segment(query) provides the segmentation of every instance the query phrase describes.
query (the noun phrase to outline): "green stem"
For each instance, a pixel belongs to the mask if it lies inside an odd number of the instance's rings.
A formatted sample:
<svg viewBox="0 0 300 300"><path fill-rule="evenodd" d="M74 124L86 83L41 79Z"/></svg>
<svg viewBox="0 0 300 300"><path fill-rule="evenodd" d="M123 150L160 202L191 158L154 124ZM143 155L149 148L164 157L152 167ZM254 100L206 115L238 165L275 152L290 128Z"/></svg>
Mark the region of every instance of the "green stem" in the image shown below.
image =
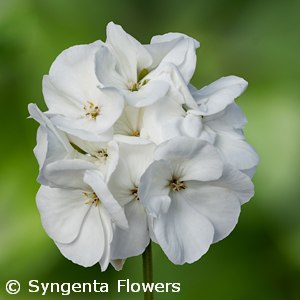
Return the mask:
<svg viewBox="0 0 300 300"><path fill-rule="evenodd" d="M147 247L144 252L142 256L143 258L143 273L144 283L152 283L153 281L153 276L152 257L152 253L151 240L149 244ZM144 300L153 300L153 292L148 291L144 293Z"/></svg>

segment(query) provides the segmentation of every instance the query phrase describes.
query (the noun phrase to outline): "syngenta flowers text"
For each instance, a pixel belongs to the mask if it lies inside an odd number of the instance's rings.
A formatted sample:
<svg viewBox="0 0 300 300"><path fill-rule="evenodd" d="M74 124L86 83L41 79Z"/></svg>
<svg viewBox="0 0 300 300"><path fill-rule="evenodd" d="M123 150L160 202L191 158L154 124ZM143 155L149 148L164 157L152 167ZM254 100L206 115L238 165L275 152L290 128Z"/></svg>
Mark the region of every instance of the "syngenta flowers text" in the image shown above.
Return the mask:
<svg viewBox="0 0 300 300"><path fill-rule="evenodd" d="M62 295L67 296L73 293L108 293L110 290L108 283L97 282L95 279L93 282L85 283L53 283L39 282L39 280L30 280L28 284L28 292L33 293L38 293L44 296L48 294L54 293L58 293ZM131 282L128 278L123 280L118 280L117 284L112 288L119 293L123 292L132 293L144 292L151 291L149 292L155 291L159 293L176 293L180 292L180 283L143 283Z"/></svg>

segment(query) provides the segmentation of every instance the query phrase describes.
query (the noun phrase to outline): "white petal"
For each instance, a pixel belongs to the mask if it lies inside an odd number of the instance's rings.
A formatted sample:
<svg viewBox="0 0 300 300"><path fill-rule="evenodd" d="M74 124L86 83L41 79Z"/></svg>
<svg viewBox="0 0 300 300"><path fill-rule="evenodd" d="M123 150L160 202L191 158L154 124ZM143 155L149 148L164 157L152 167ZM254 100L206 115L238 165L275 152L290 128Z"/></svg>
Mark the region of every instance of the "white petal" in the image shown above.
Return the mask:
<svg viewBox="0 0 300 300"><path fill-rule="evenodd" d="M135 107L144 107L150 105L154 103L166 95L168 91L170 86L169 86L168 82L167 82L160 80L150 80L148 83L143 86L137 91L133 91L125 90L124 93L125 98L129 104Z"/></svg>
<svg viewBox="0 0 300 300"><path fill-rule="evenodd" d="M108 213L105 208L100 205L99 206L99 212L101 221L103 226L104 234L105 241L103 254L99 262L101 269L103 273L107 268L110 262L111 244L113 236L113 227L111 221L111 219Z"/></svg>
<svg viewBox="0 0 300 300"><path fill-rule="evenodd" d="M251 178L253 177L256 171L256 165L255 167L248 169L241 170L242 172Z"/></svg>
<svg viewBox="0 0 300 300"><path fill-rule="evenodd" d="M72 243L66 244L56 242L56 244L60 250L63 255L70 260L75 263L87 267L92 266L100 261L103 255L105 247L106 240L103 226L102 222L100 218L99 211L97 207L91 206L89 211L85 218L78 236Z"/></svg>
<svg viewBox="0 0 300 300"><path fill-rule="evenodd" d="M106 88L104 89L98 89L94 96L93 101L99 106L100 112L98 116L94 119L90 118L91 117L85 115L84 109L82 106L82 115L77 117L71 117L63 115L55 115L50 118L54 124L62 130L79 137L83 139L90 140L98 141L103 140L102 133L105 137L108 131L113 129L111 128L120 116L123 110L124 102L123 98L115 89L111 88Z"/></svg>
<svg viewBox="0 0 300 300"><path fill-rule="evenodd" d="M75 119L66 117L59 115L55 116L51 117L51 119L59 129L71 135L76 136L82 139L89 141L95 142L106 141L112 139L113 133L113 129L109 127L108 131L100 132L95 131L96 127L95 126L95 121L87 119Z"/></svg>
<svg viewBox="0 0 300 300"><path fill-rule="evenodd" d="M136 145L120 144L120 160L116 170L112 175L109 182L109 187L113 194L116 200L123 206L130 202L130 201L134 199L134 195L132 193L132 189L138 188L140 183L140 179L143 174L147 168L153 160L153 154L155 146L154 144L142 145Z"/></svg>
<svg viewBox="0 0 300 300"><path fill-rule="evenodd" d="M154 71L149 74L149 75L157 80L161 80L169 83L170 87L168 94L169 98L181 105L185 104L188 108L197 110L198 106L191 94L189 89L186 83L184 78L177 67L173 64L169 63L164 63L161 67Z"/></svg>
<svg viewBox="0 0 300 300"><path fill-rule="evenodd" d="M246 118L244 114L237 104L233 103L229 105L224 110L216 114L211 115L203 117L203 122L208 126L214 130L225 131L225 130L240 129L244 128L247 122Z"/></svg>
<svg viewBox="0 0 300 300"><path fill-rule="evenodd" d="M170 189L169 186L169 181L172 177L172 170L171 165L166 161L163 160L159 161L155 161L150 165L141 178L138 191L139 198L145 207L148 213L152 216L157 216L161 213L164 213L168 211L171 201L169 194Z"/></svg>
<svg viewBox="0 0 300 300"><path fill-rule="evenodd" d="M75 240L78 235L84 219L89 209L89 205L85 205L82 191L78 190L73 190L50 188L45 186L41 186L36 197L37 204L40 214L42 223L45 230L50 237L57 242L69 243Z"/></svg>
<svg viewBox="0 0 300 300"><path fill-rule="evenodd" d="M217 113L221 111L230 104L233 103L234 99L241 95L247 86L247 82L243 79L235 76L226 76L228 77L223 77L214 82L198 91L193 94L193 98L194 97L199 106L199 110L203 116Z"/></svg>
<svg viewBox="0 0 300 300"><path fill-rule="evenodd" d="M101 203L105 208L114 222L122 228L128 228L128 224L123 208L119 204L114 198L104 181L102 176L100 172L95 170L87 170L84 175L84 182L88 184L93 190L99 198Z"/></svg>
<svg viewBox="0 0 300 300"><path fill-rule="evenodd" d="M245 174L244 173L237 170L229 165L225 165L224 171L221 178L220 179L220 184L216 182L216 185L222 186L232 190L235 192L241 204L243 204L248 201L250 200L250 199L254 194L254 187L252 182L250 178Z"/></svg>
<svg viewBox="0 0 300 300"><path fill-rule="evenodd" d="M175 264L193 263L206 253L213 241L214 231L213 225L211 223L208 219L190 207L182 197L178 193L172 196L172 202L167 213L159 215L153 222L153 230L158 243L171 261Z"/></svg>
<svg viewBox="0 0 300 300"><path fill-rule="evenodd" d="M226 131L222 132L218 131L215 142L215 146L219 149L221 154L225 161L240 170L246 170L254 167L259 163L259 158L256 152L253 147L246 142L244 137L242 134L235 131Z"/></svg>
<svg viewBox="0 0 300 300"><path fill-rule="evenodd" d="M138 185L141 177L145 171L152 162L154 153L155 145L153 144L142 145L138 145L120 144L120 156L124 159L128 169L130 178L131 178L132 182Z"/></svg>
<svg viewBox="0 0 300 300"><path fill-rule="evenodd" d="M30 104L28 107L29 112L34 119L41 124L38 131L37 138L37 144L34 150L35 155L38 161L40 171L37 179L40 184L46 185L50 184L44 173L44 168L50 163L60 160L68 158L72 158L76 155L76 151L72 148L65 134L55 127L45 114L40 111L38 107L34 104Z"/></svg>
<svg viewBox="0 0 300 300"><path fill-rule="evenodd" d="M142 254L149 243L149 235L147 223L147 216L144 208L141 203L137 200L133 200L125 206L125 211L129 224L129 230L124 230L116 228L114 232L114 237L111 248L111 259L124 259Z"/></svg>
<svg viewBox="0 0 300 300"><path fill-rule="evenodd" d="M159 144L174 137L181 136L181 135L192 136L200 134L202 126L201 119L197 116L190 116L188 113L188 117L185 121L187 114L182 106L184 103L181 97L171 97L170 93L167 94L169 95L161 99L153 105L149 106L144 109L144 117L143 122L145 131L147 134L149 139L153 141L157 144Z"/></svg>
<svg viewBox="0 0 300 300"><path fill-rule="evenodd" d="M151 56L145 48L135 39L124 31L122 27L111 22L107 26L107 38L106 43L110 48L113 52L114 56L118 59L118 63L119 69L123 76L130 81L136 82L137 78L137 70L141 69L146 68L152 64L152 60Z"/></svg>
<svg viewBox="0 0 300 300"><path fill-rule="evenodd" d="M60 151L65 153L69 152L73 150L66 136L66 135L61 132L56 128L55 127L49 119L46 114L42 113L36 104L29 104L28 106L28 110L30 114L30 116L36 120L42 126L46 129L48 134L51 134L52 140L56 142L50 144L53 147L58 144L61 149Z"/></svg>
<svg viewBox="0 0 300 300"><path fill-rule="evenodd" d="M114 125L114 134L116 135L133 136L134 132L140 132L141 130L143 117L144 109L142 108L136 108L129 105L126 105L124 109L122 114L118 120Z"/></svg>
<svg viewBox="0 0 300 300"><path fill-rule="evenodd" d="M45 101L50 113L55 114L65 114L69 116L77 116L81 114L82 109L84 105L83 101L85 98L80 94L75 98L69 95L64 91L57 88L53 83L51 79L48 75L44 75L42 83L43 87L43 93Z"/></svg>
<svg viewBox="0 0 300 300"><path fill-rule="evenodd" d="M102 142L94 142L86 141L74 136L69 136L71 143L80 149L79 152L87 153L80 156L81 159L90 161L90 162L95 164L99 169L102 173L107 182L111 175L114 171L118 163L119 157L119 149L118 145L116 141ZM107 157L100 156L99 153L103 150L107 152Z"/></svg>
<svg viewBox="0 0 300 300"><path fill-rule="evenodd" d="M223 187L220 179L216 184L212 183L203 183L195 181L186 183L187 187L182 193L182 197L187 201L187 205L189 205L198 212L207 218L212 224L215 230L213 242L216 242L228 236L237 223L240 211L240 204L239 199L234 190L228 184L228 187Z"/></svg>
<svg viewBox="0 0 300 300"><path fill-rule="evenodd" d="M184 119L183 118L183 122L182 126L186 136L197 138L201 135L202 129L203 127L202 122L200 117L189 114L188 113Z"/></svg>
<svg viewBox="0 0 300 300"><path fill-rule="evenodd" d="M177 174L173 174L183 180L198 180L205 181L217 179L221 176L223 169L223 163L216 148L204 141L187 137L178 137L167 141L158 146L155 152L155 160L163 159L172 161L173 168Z"/></svg>
<svg viewBox="0 0 300 300"><path fill-rule="evenodd" d="M150 144L153 142L152 140L140 137L130 136L122 135L116 134L118 135L114 135L114 140L118 142L119 143L135 145L145 145Z"/></svg>
<svg viewBox="0 0 300 300"><path fill-rule="evenodd" d="M83 178L86 170L92 169L97 170L97 167L93 164L87 161L76 159L64 159L66 160L56 161L49 164L45 167L44 174L47 179L53 187L72 188L76 189L80 188L84 190L87 188L87 184L84 183Z"/></svg>
<svg viewBox="0 0 300 300"><path fill-rule="evenodd" d="M196 64L196 49L200 46L199 42L183 34L177 33L170 33L160 36L154 36L151 41L151 44L158 44L169 42L180 39L178 43L176 43L171 51L166 55L162 61L162 63L171 63L177 66L184 78L186 83L188 83L193 75L195 70Z"/></svg>
<svg viewBox="0 0 300 300"><path fill-rule="evenodd" d="M109 50L108 48L103 46L97 52L95 58L95 71L98 79L103 86L122 88L127 88L128 81L119 74L116 69L118 67L116 66L117 62L115 58Z"/></svg>
<svg viewBox="0 0 300 300"><path fill-rule="evenodd" d="M47 130L45 127L41 126L40 125L37 131L37 143L33 151L37 160L39 165L39 169L41 170L43 166L47 156L48 143L47 134Z"/></svg>
<svg viewBox="0 0 300 300"><path fill-rule="evenodd" d="M80 45L71 47L63 51L56 59L53 63L50 69L49 75L55 87L62 91L74 99L83 99L95 93L99 82L95 74L94 67L95 63L94 62L96 51L104 44L100 41L98 41L88 45Z"/></svg>
<svg viewBox="0 0 300 300"><path fill-rule="evenodd" d="M120 159L116 170L112 175L109 181L108 186L114 197L117 200L119 204L123 206L131 201L133 198L131 191L135 186L135 184L132 179L130 175L131 170L129 169L127 164L126 159Z"/></svg>
<svg viewBox="0 0 300 300"><path fill-rule="evenodd" d="M151 69L153 69L157 67L161 62L168 54L168 53L172 51L175 46L183 39L183 37L179 37L168 41L160 41L154 42L150 44L144 45L144 46L151 55L153 60L153 62L150 68ZM155 37L151 38L154 39Z"/></svg>

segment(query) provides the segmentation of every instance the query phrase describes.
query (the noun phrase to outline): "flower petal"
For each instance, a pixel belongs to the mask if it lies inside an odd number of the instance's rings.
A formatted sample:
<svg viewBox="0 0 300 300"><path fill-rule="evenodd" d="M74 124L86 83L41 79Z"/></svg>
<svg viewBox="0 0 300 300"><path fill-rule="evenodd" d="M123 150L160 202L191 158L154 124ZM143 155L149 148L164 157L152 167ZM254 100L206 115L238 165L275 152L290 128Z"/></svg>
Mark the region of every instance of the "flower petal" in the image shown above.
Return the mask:
<svg viewBox="0 0 300 300"><path fill-rule="evenodd" d="M222 179L219 179L216 184L207 183L203 183L196 181L186 183L187 187L182 193L182 196L192 208L207 218L212 224L215 230L213 242L216 242L228 236L237 223L240 212L240 203L238 197L229 184L228 187L222 187Z"/></svg>
<svg viewBox="0 0 300 300"><path fill-rule="evenodd" d="M123 91L125 98L129 104L135 107L144 107L150 105L154 103L166 95L170 87L168 82L162 80L158 80L152 79L154 80L151 80L137 91L133 91L125 90Z"/></svg>
<svg viewBox="0 0 300 300"><path fill-rule="evenodd" d="M225 165L225 167L222 176L219 181L220 182L215 185L219 185L228 189L229 189L233 190L236 194L241 204L243 204L247 202L254 194L254 186L249 176L248 176L242 172L239 171L229 165Z"/></svg>
<svg viewBox="0 0 300 300"><path fill-rule="evenodd" d="M222 132L218 131L216 136L215 145L220 151L220 153L226 162L230 164L240 170L246 170L254 167L259 163L259 158L256 152L253 147L246 142L245 137L241 133L234 131L226 131Z"/></svg>
<svg viewBox="0 0 300 300"><path fill-rule="evenodd" d="M160 63L171 63L177 66L184 78L186 83L188 84L194 73L196 65L196 48L200 47L200 43L194 39L189 37L186 35L179 33L168 33L163 35L158 36L154 36L151 41L151 45L157 44L159 45L163 43L170 42L175 40L179 40L173 48L164 58Z"/></svg>
<svg viewBox="0 0 300 300"><path fill-rule="evenodd" d="M169 186L169 181L172 177L172 168L168 161L161 160L159 161L155 161L150 165L141 178L138 191L139 199L143 204L150 216L157 216L162 212L164 213L168 211L171 201L169 194L170 189Z"/></svg>
<svg viewBox="0 0 300 300"><path fill-rule="evenodd" d="M109 264L111 255L111 244L113 236L113 227L111 221L111 219L108 213L105 208L100 205L99 208L99 213L102 224L103 225L105 242L104 245L104 251L102 256L99 262L101 269L103 273L107 268Z"/></svg>
<svg viewBox="0 0 300 300"><path fill-rule="evenodd" d="M112 219L119 227L124 228L128 228L128 223L123 209L115 199L104 182L103 178L100 172L93 170L87 170L84 175L84 182L90 186L97 195Z"/></svg>
<svg viewBox="0 0 300 300"><path fill-rule="evenodd" d="M218 179L221 175L223 170L223 163L217 150L215 147L202 140L186 137L177 137L160 144L155 151L155 160L163 159L172 161L174 170L180 174L174 174L182 180L195 180L206 181Z"/></svg>
<svg viewBox="0 0 300 300"><path fill-rule="evenodd" d="M77 237L84 219L89 209L88 205L84 204L84 199L81 191L77 190L57 189L44 186L41 186L36 197L37 204L40 214L42 223L45 230L50 237L57 242L70 243Z"/></svg>
<svg viewBox="0 0 300 300"><path fill-rule="evenodd" d="M199 106L199 112L204 116L213 114L217 113L221 111L230 104L233 103L234 99L241 95L247 86L247 82L243 79L235 76L226 76L228 77L223 77L199 90L193 93L193 96Z"/></svg>
<svg viewBox="0 0 300 300"><path fill-rule="evenodd" d="M78 95L75 99L64 92L64 91L57 88L53 83L49 75L44 75L42 83L44 99L47 106L50 114L59 114L63 113L69 116L77 117L81 114L82 108L84 104L82 100L86 98L85 97Z"/></svg>
<svg viewBox="0 0 300 300"><path fill-rule="evenodd" d="M110 22L107 26L107 38L106 43L111 50L118 61L118 67L124 78L128 78L128 82L132 81L136 82L137 78L137 71L149 67L152 63L152 58L144 46L140 44L137 40L125 32L121 26Z"/></svg>
<svg viewBox="0 0 300 300"><path fill-rule="evenodd" d="M149 235L147 223L147 216L144 208L140 201L136 200L132 200L131 202L125 205L125 211L129 224L129 230L124 230L116 228L114 232L114 236L111 248L111 259L124 259L142 254L149 243Z"/></svg>
<svg viewBox="0 0 300 300"><path fill-rule="evenodd" d="M94 95L93 101L96 103L99 108L99 114L94 119L87 116L83 107L82 108L82 115L77 117L61 115L54 115L50 118L56 126L62 130L68 133L79 137L86 140L99 141L104 140L114 124L122 113L124 104L124 100L122 96L118 93L116 89L112 88L105 88L101 89L97 89L97 91Z"/></svg>
<svg viewBox="0 0 300 300"><path fill-rule="evenodd" d="M132 190L139 188L140 180L141 177L147 168L153 160L153 154L155 146L154 144L140 145L132 145L122 143L119 145L120 149L120 160L116 170L112 175L108 184L111 191L117 201L123 206L137 197L133 195Z"/></svg>
<svg viewBox="0 0 300 300"><path fill-rule="evenodd" d="M247 122L246 118L244 114L238 105L234 103L233 103L229 105L224 109L224 110L218 113L211 115L203 117L203 122L212 129L214 130L223 131L235 129L243 129Z"/></svg>
<svg viewBox="0 0 300 300"><path fill-rule="evenodd" d="M98 79L103 86L111 87L115 87L124 89L127 88L128 83L125 78L124 78L118 73L116 69L117 67L117 62L115 58L112 54L107 47L103 46L97 52L95 56L95 71Z"/></svg>
<svg viewBox="0 0 300 300"><path fill-rule="evenodd" d="M51 80L55 87L62 91L73 99L85 99L96 92L99 81L98 81L94 71L94 64L95 54L97 51L103 44L100 40L87 45L80 45L71 47L65 50L56 58L51 67L49 73ZM49 98L47 104L51 106L51 99Z"/></svg>
<svg viewBox="0 0 300 300"><path fill-rule="evenodd" d="M83 180L85 172L90 169L92 170L96 170L99 172L96 166L90 162L78 159L66 159L64 160L56 161L47 165L44 170L44 174L47 179L52 187L71 188L75 189L80 188L84 190L87 188L87 184Z"/></svg>
<svg viewBox="0 0 300 300"><path fill-rule="evenodd" d="M194 262L207 252L212 242L213 242L214 230L213 226L209 220L187 204L184 198L180 197L180 193L172 195L172 202L167 213L165 214L161 214L153 220L153 230L158 243L171 261L175 264L193 263Z"/></svg>
<svg viewBox="0 0 300 300"><path fill-rule="evenodd" d="M88 213L85 218L78 236L73 242L67 244L56 242L56 244L63 255L67 258L73 262L82 266L87 267L92 266L101 260L103 256L106 242L103 224L100 218L99 211L97 207L90 206Z"/></svg>

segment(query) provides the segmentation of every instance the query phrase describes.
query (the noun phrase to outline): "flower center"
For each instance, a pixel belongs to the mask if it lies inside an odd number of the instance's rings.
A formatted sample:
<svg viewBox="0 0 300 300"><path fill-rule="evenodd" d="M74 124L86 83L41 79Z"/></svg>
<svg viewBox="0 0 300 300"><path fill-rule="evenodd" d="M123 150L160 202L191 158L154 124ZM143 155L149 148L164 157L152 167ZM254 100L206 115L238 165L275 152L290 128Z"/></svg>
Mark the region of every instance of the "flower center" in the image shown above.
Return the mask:
<svg viewBox="0 0 300 300"><path fill-rule="evenodd" d="M129 83L128 88L131 92L138 91L142 86L146 85L149 81L149 79L144 79L144 77L148 75L149 72L148 69L144 68L145 69L142 69L138 75L137 82L133 82Z"/></svg>
<svg viewBox="0 0 300 300"><path fill-rule="evenodd" d="M107 159L109 155L108 156L108 152L106 148L103 148L99 149L99 150L95 152L94 156L99 159L101 160L105 160Z"/></svg>
<svg viewBox="0 0 300 300"><path fill-rule="evenodd" d="M176 192L186 189L186 186L184 181L180 181L179 179L174 178L169 181L169 186L172 190L172 191Z"/></svg>
<svg viewBox="0 0 300 300"><path fill-rule="evenodd" d="M132 136L139 137L140 135L140 134L139 130L132 130L132 133L131 131L130 136Z"/></svg>
<svg viewBox="0 0 300 300"><path fill-rule="evenodd" d="M85 198L85 204L93 205L98 206L101 202L99 198L98 197L95 192L83 192L83 194Z"/></svg>
<svg viewBox="0 0 300 300"><path fill-rule="evenodd" d="M86 113L85 112L85 116L89 117L93 120L95 120L100 113L100 109L99 106L95 106L93 102L88 101L87 103L88 104L84 106L84 109Z"/></svg>
<svg viewBox="0 0 300 300"><path fill-rule="evenodd" d="M133 196L133 200L139 200L138 193L138 189L135 185L130 191L131 195Z"/></svg>

